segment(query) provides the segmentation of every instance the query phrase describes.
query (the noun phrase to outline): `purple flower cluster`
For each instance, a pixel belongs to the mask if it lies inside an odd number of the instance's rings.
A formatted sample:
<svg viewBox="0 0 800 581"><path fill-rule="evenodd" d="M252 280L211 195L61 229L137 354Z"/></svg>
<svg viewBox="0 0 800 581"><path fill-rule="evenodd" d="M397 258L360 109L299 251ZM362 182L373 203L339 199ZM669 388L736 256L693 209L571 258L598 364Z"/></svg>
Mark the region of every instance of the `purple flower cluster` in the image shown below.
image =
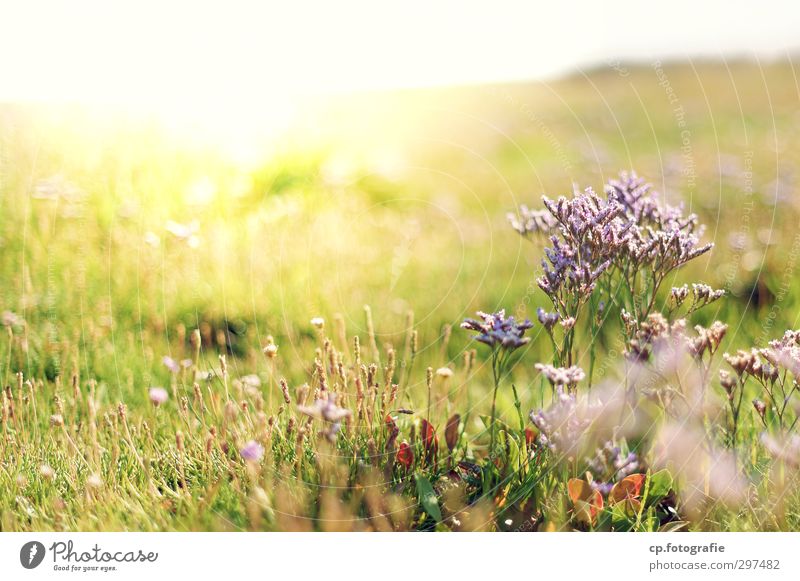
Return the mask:
<svg viewBox="0 0 800 581"><path fill-rule="evenodd" d="M543 375L553 387L565 387L570 391L574 390L578 383L585 378L585 372L580 368L576 366L571 366L566 368L562 367L554 367L554 365L537 363L534 368Z"/></svg>
<svg viewBox="0 0 800 581"><path fill-rule="evenodd" d="M476 332L475 339L493 348L498 347L507 351L512 351L528 343L531 339L523 336L526 330L530 329L533 325L530 321L516 322L513 316L506 317L504 308L496 313L489 314L479 311L477 314L480 320L468 318L461 324L462 328Z"/></svg>
<svg viewBox="0 0 800 581"><path fill-rule="evenodd" d="M549 409L532 411L528 417L539 431L538 442L542 445L560 454L568 454L575 450L581 437L592 423L590 419L581 417L578 408L577 397L573 394L565 393L562 387L558 386L556 390L556 396Z"/></svg>
<svg viewBox="0 0 800 581"><path fill-rule="evenodd" d="M509 213L507 216L512 228L523 236L527 237L531 235L540 233L545 234L550 233L558 224L554 217L546 210L531 210L525 205L521 205L518 214Z"/></svg>
<svg viewBox="0 0 800 581"><path fill-rule="evenodd" d="M562 317L566 316L568 301L579 306L570 310L575 312L593 291L599 278L606 272L633 272L646 268L651 270L657 287L669 272L709 251L713 245L700 243L703 230L695 214L685 214L683 208L659 203L650 185L633 173L622 172L619 178L608 183L605 188L606 198L601 198L590 189L575 193L571 199L562 197L555 201L543 196L544 210L533 211L523 206L517 216L509 215L512 227L524 236L539 233L547 233L552 246L545 249L544 273L536 282L551 299ZM705 299L715 300L719 296L710 296Z"/></svg>
<svg viewBox="0 0 800 581"><path fill-rule="evenodd" d="M660 214L660 208L652 194L652 186L643 179L637 176L636 172L624 172L620 173L619 178L610 180L605 187L605 192L609 200L613 200L622 206L626 214L637 223L656 222Z"/></svg>
<svg viewBox="0 0 800 581"><path fill-rule="evenodd" d="M558 305L565 304L569 295L579 299L588 297L594 289L597 280L612 264L619 254L626 246L630 233L632 223L621 218L622 208L616 201L604 201L589 188L585 192L569 200L563 196L555 201L543 196L544 205L558 224L557 232L550 237L553 247L545 249L546 260L541 260L545 272L537 281L538 285Z"/></svg>
<svg viewBox="0 0 800 581"><path fill-rule="evenodd" d="M769 348L763 351L764 357L774 365L779 366L789 371L796 379L800 378L800 330L787 330L781 339L769 342Z"/></svg>
<svg viewBox="0 0 800 581"><path fill-rule="evenodd" d="M650 184L646 183L634 173L621 172L619 179L610 181L606 188L608 198L615 201L623 207L625 216L633 225L624 258L639 267L650 266L658 273L665 275L670 271L707 252L712 248L713 244L700 244L700 238L704 229L695 213L685 215L682 206L663 205L658 202Z"/></svg>
<svg viewBox="0 0 800 581"><path fill-rule="evenodd" d="M609 441L596 451L595 455L588 463L588 468L594 477L592 486L604 495L609 494L615 483L636 472L639 468L640 464L638 456L633 452L623 454L621 448Z"/></svg>

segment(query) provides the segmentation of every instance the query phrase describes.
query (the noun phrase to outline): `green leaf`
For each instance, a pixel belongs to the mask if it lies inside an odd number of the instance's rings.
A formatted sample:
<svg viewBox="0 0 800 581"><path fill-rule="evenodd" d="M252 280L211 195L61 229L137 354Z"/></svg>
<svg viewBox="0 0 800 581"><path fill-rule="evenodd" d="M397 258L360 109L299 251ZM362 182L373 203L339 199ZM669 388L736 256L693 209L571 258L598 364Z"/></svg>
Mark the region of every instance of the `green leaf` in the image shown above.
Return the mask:
<svg viewBox="0 0 800 581"><path fill-rule="evenodd" d="M510 426L498 418L495 419L496 430L503 430L507 432L512 432ZM480 419L481 419L485 427L486 431L490 430L491 426L491 417L487 415L480 415Z"/></svg>
<svg viewBox="0 0 800 581"><path fill-rule="evenodd" d="M521 475L522 466L521 455L519 446L514 437L506 437L509 452L508 463L509 468L519 477L521 478L522 474Z"/></svg>
<svg viewBox="0 0 800 581"><path fill-rule="evenodd" d="M685 521L673 521L666 524L660 528L658 532L676 532L683 529L687 527L689 523Z"/></svg>
<svg viewBox="0 0 800 581"><path fill-rule="evenodd" d="M442 518L441 512L438 503L438 499L431 483L427 478L417 475L415 478L416 482L416 486L420 504L428 515L434 518L437 522L441 522Z"/></svg>
<svg viewBox="0 0 800 581"><path fill-rule="evenodd" d="M622 502L616 504L610 508L612 515L612 522L614 530L622 532L626 532L632 529L635 519L635 515L631 515L626 502Z"/></svg>
<svg viewBox="0 0 800 581"><path fill-rule="evenodd" d="M648 505L658 504L664 497L666 497L673 485L673 480L668 470L664 469L649 476L649 489L647 501Z"/></svg>

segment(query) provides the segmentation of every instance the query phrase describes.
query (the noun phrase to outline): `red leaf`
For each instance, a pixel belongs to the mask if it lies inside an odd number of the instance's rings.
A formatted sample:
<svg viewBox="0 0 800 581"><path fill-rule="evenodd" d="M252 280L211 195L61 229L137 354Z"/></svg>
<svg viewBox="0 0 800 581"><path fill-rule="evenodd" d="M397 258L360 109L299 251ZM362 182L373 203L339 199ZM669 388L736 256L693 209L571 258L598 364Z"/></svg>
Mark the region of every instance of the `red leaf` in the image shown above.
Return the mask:
<svg viewBox="0 0 800 581"><path fill-rule="evenodd" d="M424 449L425 449L425 457L426 463L435 463L438 452L438 439L434 427L427 420L422 419L420 424L421 430L421 437Z"/></svg>
<svg viewBox="0 0 800 581"><path fill-rule="evenodd" d="M539 433L534 429L528 426L525 430L525 437L526 445L529 450L532 449L536 439Z"/></svg>
<svg viewBox="0 0 800 581"><path fill-rule="evenodd" d="M413 452L411 447L405 439L400 445L396 455L397 463L403 466L408 471L412 466L414 461Z"/></svg>

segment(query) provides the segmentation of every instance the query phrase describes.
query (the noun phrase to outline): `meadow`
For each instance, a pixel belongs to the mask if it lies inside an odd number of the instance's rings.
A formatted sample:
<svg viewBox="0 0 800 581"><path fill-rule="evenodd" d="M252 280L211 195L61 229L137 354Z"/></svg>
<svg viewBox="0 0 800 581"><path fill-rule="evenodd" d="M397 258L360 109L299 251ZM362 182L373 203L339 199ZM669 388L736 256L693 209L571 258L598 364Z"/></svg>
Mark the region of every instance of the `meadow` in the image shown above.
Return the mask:
<svg viewBox="0 0 800 581"><path fill-rule="evenodd" d="M285 134L265 126L263 145L242 137L229 143L171 129L155 118L74 106L0 105L0 379L0 530L287 531L799 530L800 338L798 316L800 85L789 61L628 65L614 63L557 81L341 96L300 106L297 121Z"/></svg>

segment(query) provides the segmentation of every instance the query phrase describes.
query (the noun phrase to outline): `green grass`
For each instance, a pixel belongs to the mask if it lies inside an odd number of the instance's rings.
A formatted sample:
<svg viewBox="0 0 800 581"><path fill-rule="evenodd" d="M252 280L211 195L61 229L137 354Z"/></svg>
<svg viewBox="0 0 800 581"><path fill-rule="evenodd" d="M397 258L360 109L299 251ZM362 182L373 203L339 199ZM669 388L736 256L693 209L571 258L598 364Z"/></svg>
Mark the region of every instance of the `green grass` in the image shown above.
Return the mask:
<svg viewBox="0 0 800 581"><path fill-rule="evenodd" d="M568 194L573 182L598 189L620 169L632 167L700 216L716 249L675 274L675 285L700 281L728 290L730 296L693 316L691 324L729 323L723 352L762 344L798 326L797 220L799 92L794 70L782 61L761 67L740 63L667 66L661 77L652 67L604 70L546 83L378 94L336 100L314 131L299 129L275 144L257 167L243 165L211 146L176 138L154 122L106 117L74 107L0 106L0 308L23 319L0 338L0 377L9 389L0 435L0 530L485 529L571 527L565 480L579 475L545 458L510 469L514 445L526 454L510 383L518 389L522 413L548 404L549 391L532 366L552 358L549 341L539 325L498 397L499 418L510 426L501 475L510 479L494 500L478 493L488 437L481 419L491 407L492 377L487 355L457 326L465 316L502 307L531 319L548 300L536 286L542 247L522 240L508 226L504 215L522 203L538 208L541 194ZM398 416L399 441L408 440L423 456L419 420L427 415L426 369L450 366L455 375L433 380L430 419L439 434L439 464L387 470L387 433L377 409L370 425L344 429L335 449L318 438L319 422L306 423L295 408L297 386L319 384L313 361L324 343L309 319L324 316L326 333L344 363L352 407L354 337L360 337L364 364L376 363L380 386L400 383L397 405L416 413ZM710 501L701 512L682 511L687 527L704 530L769 530L798 528L795 474L776 480L748 401L759 394L749 385L740 440L741 469L752 482L749 500L736 507ZM609 327L597 338L596 378L618 378L622 366L615 331ZM446 419L459 412L463 431L452 457L469 462L454 485L444 439ZM250 467L240 459L238 448L252 438L268 444L264 462ZM165 230L167 221L198 224L196 249ZM161 362L163 356L194 359L193 368L174 377ZM440 524L419 500L429 480L443 517ZM160 385L171 391L167 405L152 408L147 388ZM37 184L60 175L59 197L37 195ZM238 414L227 413L219 355L227 355L227 388ZM776 519L777 480L788 482L783 517ZM201 203L192 203L192 192L211 182L217 193ZM193 374L216 369L213 381L199 381L203 402L195 396ZM363 306L372 306L377 352L373 352ZM280 377L288 381L293 402L281 411ZM280 347L274 362L260 351L270 335ZM392 377L384 378L389 345L399 362ZM409 311L420 346L411 365ZM262 386L249 392L236 381L254 373ZM189 339L198 328L204 341L197 361ZM580 365L588 367L588 339L583 336ZM65 428L49 425L53 413L63 415ZM469 370L463 361L475 347L478 357ZM286 435L288 418L296 418L294 433ZM184 436L183 452L176 445L176 431ZM677 505L683 508L680 483L676 483ZM708 388L721 399L718 381ZM128 406L123 421L117 404Z"/></svg>

